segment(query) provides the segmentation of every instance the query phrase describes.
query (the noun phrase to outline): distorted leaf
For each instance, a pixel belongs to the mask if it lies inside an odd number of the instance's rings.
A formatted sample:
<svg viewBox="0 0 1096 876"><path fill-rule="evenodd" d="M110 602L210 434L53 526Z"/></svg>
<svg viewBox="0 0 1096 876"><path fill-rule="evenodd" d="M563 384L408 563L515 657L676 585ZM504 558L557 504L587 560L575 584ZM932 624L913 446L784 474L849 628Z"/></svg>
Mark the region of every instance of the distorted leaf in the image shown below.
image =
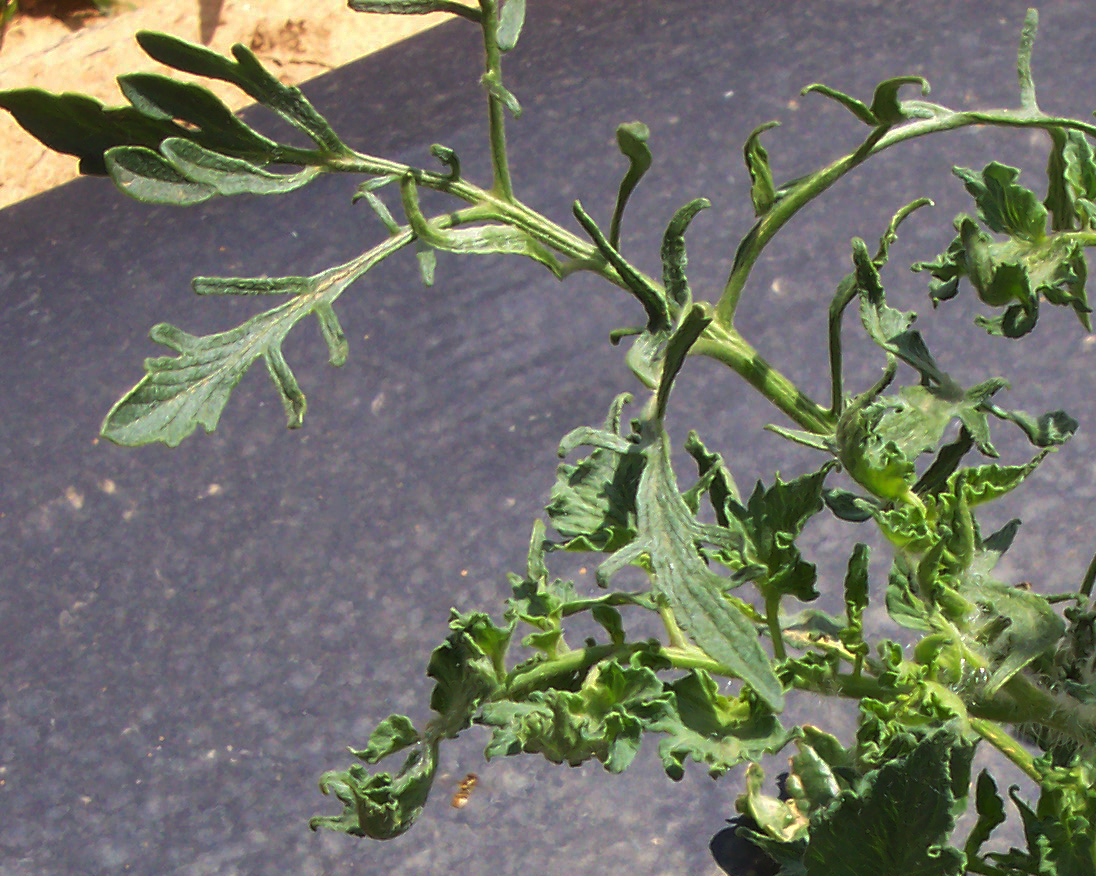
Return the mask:
<svg viewBox="0 0 1096 876"><path fill-rule="evenodd" d="M756 128L747 139L744 148L744 157L751 181L750 194L756 216L762 216L768 211L776 199L776 194L767 152L760 142L760 135L764 132L778 126L780 122L770 121Z"/></svg>
<svg viewBox="0 0 1096 876"><path fill-rule="evenodd" d="M609 245L615 250L619 249L620 230L623 213L629 198L638 183L650 168L652 161L652 156L647 144L649 133L648 127L638 121L617 126L616 136L619 149L629 159L629 167L620 184L612 216L608 238Z"/></svg>

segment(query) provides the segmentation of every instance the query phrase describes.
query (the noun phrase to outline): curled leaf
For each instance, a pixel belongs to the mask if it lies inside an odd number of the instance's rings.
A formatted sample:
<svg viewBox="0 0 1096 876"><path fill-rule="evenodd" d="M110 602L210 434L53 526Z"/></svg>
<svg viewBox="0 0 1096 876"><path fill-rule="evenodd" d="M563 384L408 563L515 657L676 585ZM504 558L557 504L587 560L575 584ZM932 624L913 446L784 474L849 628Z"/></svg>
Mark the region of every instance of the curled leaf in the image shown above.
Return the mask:
<svg viewBox="0 0 1096 876"><path fill-rule="evenodd" d="M778 121L770 121L763 124L754 130L748 137L744 147L744 157L751 181L750 194L756 216L765 215L777 198L767 152L760 142L760 134L780 125Z"/></svg>
<svg viewBox="0 0 1096 876"><path fill-rule="evenodd" d="M616 134L619 149L629 160L629 168L620 184L610 226L608 241L612 248L619 249L620 226L624 210L632 191L651 166L652 156L647 144L649 133L647 126L639 122L633 122L618 126Z"/></svg>

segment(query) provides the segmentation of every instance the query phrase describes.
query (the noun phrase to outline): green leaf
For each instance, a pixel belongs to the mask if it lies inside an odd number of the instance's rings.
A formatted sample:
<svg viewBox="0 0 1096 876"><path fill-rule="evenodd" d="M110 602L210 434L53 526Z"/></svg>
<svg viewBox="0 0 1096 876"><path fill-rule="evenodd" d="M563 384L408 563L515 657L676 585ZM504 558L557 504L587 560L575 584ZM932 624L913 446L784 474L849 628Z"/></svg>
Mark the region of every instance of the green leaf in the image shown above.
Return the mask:
<svg viewBox="0 0 1096 876"><path fill-rule="evenodd" d="M883 81L876 87L869 111L879 125L890 126L906 119L908 115L898 99L898 92L905 85L919 85L922 96L927 96L930 90L927 80L919 76L901 76Z"/></svg>
<svg viewBox="0 0 1096 876"><path fill-rule="evenodd" d="M712 321L710 307L705 304L695 304L685 311L667 342L655 401L655 418L660 424L665 414L672 385L685 360L688 351Z"/></svg>
<svg viewBox="0 0 1096 876"><path fill-rule="evenodd" d="M972 507L998 498L1010 492L1017 487L1040 465L1050 451L1046 450L1036 455L1028 464L1009 466L993 464L967 468L952 475L948 481L948 489L954 493L961 490L967 503Z"/></svg>
<svg viewBox="0 0 1096 876"><path fill-rule="evenodd" d="M151 337L181 355L146 359L146 376L114 405L103 422L101 434L115 443L131 446L158 442L176 446L199 426L212 432L233 389L251 365L260 357L265 360L285 405L290 428L302 425L306 401L281 353L281 344L292 328L306 315L316 312L327 340L332 364L345 362L345 341L330 306L343 290L382 257L372 252L362 258L305 279L297 277L258 280L197 278L195 288L203 294L268 294L283 292L294 295L288 302L256 316L231 331L196 337L165 323L152 328Z"/></svg>
<svg viewBox="0 0 1096 876"><path fill-rule="evenodd" d="M157 152L143 147L117 146L104 153L107 170L118 188L136 199L143 202L184 206L201 203L215 196L217 192L213 185L190 180Z"/></svg>
<svg viewBox="0 0 1096 876"><path fill-rule="evenodd" d="M673 697L650 668L609 661L595 665L578 691L552 689L532 692L522 701L501 700L484 704L477 722L493 728L491 739L485 751L487 758L522 753L539 753L552 762L575 766L595 757L611 772L621 772L629 766L638 751L643 733L658 726L673 711Z"/></svg>
<svg viewBox="0 0 1096 876"><path fill-rule="evenodd" d="M152 59L181 71L228 82L235 85L255 100L277 113L312 139L323 153L341 155L349 152L325 119L304 96L298 87L283 84L263 66L249 49L238 43L232 47L233 60L205 48L166 34L147 31L137 33L138 44Z"/></svg>
<svg viewBox="0 0 1096 876"><path fill-rule="evenodd" d="M509 254L526 256L545 266L557 277L561 276L561 267L559 261L549 249L527 233L517 228L501 224L480 225L472 227L444 228L427 220L419 207L417 189L413 177L409 174L401 182L401 188L403 204L409 223L417 238L425 244L443 251L469 255L482 254Z"/></svg>
<svg viewBox="0 0 1096 876"><path fill-rule="evenodd" d="M1035 87L1031 69L1031 58L1033 46L1038 24L1038 13L1036 9L1028 9L1022 30L1017 59L1017 70L1019 82L1022 108L1033 112L1037 110Z"/></svg>
<svg viewBox="0 0 1096 876"><path fill-rule="evenodd" d="M978 818L968 837L964 849L969 860L974 859L982 847L997 827L1004 823L1006 819L1003 802L997 791L996 784L987 770L983 770L979 775L976 786L975 803Z"/></svg>
<svg viewBox="0 0 1096 876"><path fill-rule="evenodd" d="M502 83L497 73L487 72L481 78L480 83L487 91L490 96L508 110L515 119L520 118L522 111L520 104L517 99Z"/></svg>
<svg viewBox="0 0 1096 876"><path fill-rule="evenodd" d="M885 597L885 603L888 614L893 621L904 628L925 632L930 632L935 629L931 620L932 609L921 597L913 574L906 563L901 562L896 558L890 569Z"/></svg>
<svg viewBox="0 0 1096 876"><path fill-rule="evenodd" d="M444 643L433 651L426 674L435 680L429 706L441 716L433 722L434 731L440 738L452 738L468 727L481 704L498 690L504 681L506 672L504 662L513 627L512 621L507 627L499 627L485 614L478 612L463 614L453 610L450 621L451 632Z"/></svg>
<svg viewBox="0 0 1096 876"><path fill-rule="evenodd" d="M984 688L985 696L992 696L1013 676L1035 660L1051 653L1066 631L1064 623L1044 597L1036 593L1012 587L984 576L976 575L962 582L957 592L975 607L966 620L964 635L970 645L991 662L991 674Z"/></svg>
<svg viewBox="0 0 1096 876"><path fill-rule="evenodd" d="M978 210L978 216L990 230L1031 242L1041 241L1046 235L1047 221L1047 210L1034 193L1016 183L1020 170L997 162L991 162L979 173L966 168L956 167L953 172L964 184L968 192L974 197Z"/></svg>
<svg viewBox="0 0 1096 876"><path fill-rule="evenodd" d="M1044 758L1035 762L1041 775L1041 791L1037 807L1034 811L1019 798L1016 787L1010 788L1009 795L1020 813L1028 848L1025 853L1015 849L1006 854L991 853L986 857L1008 868L1007 873L1017 873L1060 876L1085 876L1092 873L1096 860L1096 796L1092 766L1084 759L1062 767L1053 766Z"/></svg>
<svg viewBox="0 0 1096 876"><path fill-rule="evenodd" d="M865 777L862 789L843 791L834 805L812 822L804 859L808 876L956 876L964 871L965 857L960 851L945 844L954 824L951 773L961 765L952 761L970 758L973 750L969 745L958 748L952 736L944 731L925 738L909 755L892 760Z"/></svg>
<svg viewBox="0 0 1096 876"><path fill-rule="evenodd" d="M439 160L448 169L448 174L447 178L452 181L460 180L461 176L461 165L459 157L453 149L440 144L433 144L430 148L431 155Z"/></svg>
<svg viewBox="0 0 1096 876"><path fill-rule="evenodd" d="M813 83L802 89L801 96L810 93L818 93L841 104L861 121L870 126L876 126L879 122L868 106L861 101L843 92L820 83Z"/></svg>
<svg viewBox="0 0 1096 876"><path fill-rule="evenodd" d="M256 194L260 195L279 194L297 189L313 180L323 170L315 167L306 168L294 174L275 174L242 159L229 157L206 149L186 139L168 138L161 145L162 156L142 147L114 147L105 153L107 168L117 186L135 199L149 203L184 205L199 203L217 195Z"/></svg>
<svg viewBox="0 0 1096 876"><path fill-rule="evenodd" d="M377 725L364 749L351 751L355 756L370 764L376 763L385 757L405 749L420 742L423 738L414 727L410 719L403 715L393 714Z"/></svg>
<svg viewBox="0 0 1096 876"><path fill-rule="evenodd" d="M849 788L858 776L854 751L846 750L837 738L811 725L805 725L801 728L802 738L796 740L796 752L789 761L789 770L785 785L786 793L800 811L812 816L818 811L828 808L844 790Z"/></svg>
<svg viewBox="0 0 1096 876"><path fill-rule="evenodd" d="M747 766L746 777L746 791L736 800L736 808L754 820L761 834L782 845L797 844L795 858L800 857L802 848L801 841L806 837L809 826L808 814L799 810L794 803L764 793L764 771L756 761ZM801 867L798 872L804 872Z"/></svg>
<svg viewBox="0 0 1096 876"><path fill-rule="evenodd" d="M656 286L624 259L616 248L612 246L593 220L584 210L577 200L572 207L573 213L580 224L589 235L602 256L617 271L628 290L639 300L647 315L647 331L653 333L663 330L671 326L670 311L663 291Z"/></svg>
<svg viewBox="0 0 1096 876"><path fill-rule="evenodd" d="M685 271L687 262L684 235L696 213L710 205L706 199L696 199L675 212L663 235L661 251L664 287L665 291L659 290L631 268L606 242L605 246L630 274L628 283L635 283L636 295L648 308L648 324L644 329L620 330L613 333L611 340L615 343L628 334L638 334L637 338L627 352L625 361L633 373L649 388L657 386L661 373L668 343L676 328L691 309L692 297Z"/></svg>
<svg viewBox="0 0 1096 876"><path fill-rule="evenodd" d="M711 206L706 198L697 198L676 211L664 233L661 248L661 258L663 270L663 282L668 298L678 312L688 308L692 301L691 293L685 271L687 260L684 236L691 222L699 212Z"/></svg>
<svg viewBox="0 0 1096 876"><path fill-rule="evenodd" d="M507 52L513 49L516 45L525 20L526 5L524 0L506 0L499 13L497 43L500 51Z"/></svg>
<svg viewBox="0 0 1096 876"><path fill-rule="evenodd" d="M1052 145L1047 167L1048 191L1044 204L1050 213L1051 227L1054 231L1087 230L1091 228L1096 217L1096 162L1091 145L1085 135L1077 131L1051 127L1048 131Z"/></svg>
<svg viewBox="0 0 1096 876"><path fill-rule="evenodd" d="M876 263L870 256L863 240L855 237L852 242L855 286L859 298L861 321L870 338L884 350L917 370L925 380L953 391L958 387L937 364L918 333L911 328L916 318L916 313L899 311L887 305L885 293Z"/></svg>
<svg viewBox="0 0 1096 876"><path fill-rule="evenodd" d="M920 495L936 493L944 489L950 477L958 468L963 458L974 446L974 440L969 430L962 426L955 441L940 448L934 461L925 471L914 486L914 491Z"/></svg>
<svg viewBox="0 0 1096 876"><path fill-rule="evenodd" d="M739 764L758 760L783 748L795 733L784 730L770 711L748 697L732 699L720 694L716 683L709 674L700 670L694 670L666 687L674 696L675 710L651 728L669 735L659 743L659 754L667 775L676 782L683 777L685 764L688 759L707 766L710 777L717 778Z"/></svg>
<svg viewBox="0 0 1096 876"><path fill-rule="evenodd" d="M618 569L640 560L651 569L653 591L665 600L682 630L707 654L749 685L774 713L783 709L784 694L752 621L722 593L732 582L710 571L700 546L708 543L721 551L741 553L746 545L741 534L719 526L701 524L693 517L678 491L670 464L668 443L664 435L649 444L637 494L637 538L604 561L597 571L598 582L604 585Z"/></svg>
<svg viewBox="0 0 1096 876"><path fill-rule="evenodd" d="M751 181L750 195L756 216L761 216L768 212L777 198L767 152L760 142L760 135L764 132L778 126L780 122L770 121L761 125L750 134L744 146L744 157Z"/></svg>
<svg viewBox="0 0 1096 876"><path fill-rule="evenodd" d="M902 86L912 84L919 85L923 96L929 93L928 81L919 76L901 76L886 80L878 84L874 92L870 107L861 101L833 88L817 83L808 86L802 90L802 94L816 92L841 104L862 122L875 128L884 129L912 117L926 116L926 111L912 111L898 100L898 93Z"/></svg>
<svg viewBox="0 0 1096 876"><path fill-rule="evenodd" d="M76 156L79 160L79 169L82 174L107 175L104 154L113 147L131 145L155 149L164 138L175 136L186 136L186 130L173 122L149 118L131 107L107 108L101 102L86 96L69 93L57 95L38 89L15 89L0 92L0 106L9 111L21 127L52 150Z"/></svg>
<svg viewBox="0 0 1096 876"><path fill-rule="evenodd" d="M320 778L320 791L325 794L333 794L345 807L339 816L316 816L309 820L313 831L321 828L341 831L356 836L365 836L377 839L390 839L407 831L422 812L435 777L437 766L437 743L417 745L395 775L385 772L371 774L360 764L354 764L344 771L329 771Z"/></svg>
<svg viewBox="0 0 1096 876"><path fill-rule="evenodd" d="M135 109L152 120L186 123L189 135L208 148L266 156L276 153L278 144L259 133L239 119L220 99L204 87L157 74L145 73L134 73L118 77L119 88Z"/></svg>
<svg viewBox="0 0 1096 876"><path fill-rule="evenodd" d="M703 544L725 552L741 552L746 545L742 535L721 526L700 524L678 490L670 459L669 440L661 424L672 383L692 343L709 322L704 308L694 305L668 343L658 392L646 407L634 440L624 440L615 429L574 431L560 448L563 453L582 443L618 454L613 466L619 471L629 457L642 467L635 489L636 536L602 563L597 572L598 583L604 587L615 572L632 563L642 563L651 573L653 595L666 601L678 624L703 650L750 686L772 711L783 708L783 690L760 643L753 622L722 593L731 582L709 570Z"/></svg>
<svg viewBox="0 0 1096 876"><path fill-rule="evenodd" d="M174 138L163 141L161 151L168 161L189 180L210 185L221 195L232 195L244 193L264 195L285 193L297 189L311 181L323 171L318 167L307 167L296 173L286 174L273 173L245 160L219 154L185 139ZM111 160L112 151L107 153L108 167Z"/></svg>
<svg viewBox="0 0 1096 876"><path fill-rule="evenodd" d="M615 645L623 645L626 639L626 635L621 614L616 608L603 604L597 604L591 607L591 616L608 634L611 643Z"/></svg>
<svg viewBox="0 0 1096 876"><path fill-rule="evenodd" d="M619 244L621 221L628 199L638 183L650 168L652 161L652 156L647 144L649 133L647 126L639 122L633 122L619 125L616 134L619 150L629 159L629 168L621 181L611 221L608 242L613 249L619 250Z"/></svg>
<svg viewBox="0 0 1096 876"><path fill-rule="evenodd" d="M1037 418L1020 411L1006 411L994 405L987 405L987 410L995 416L1017 424L1036 447L1054 447L1062 445L1071 438L1078 428L1078 423L1064 411L1051 411Z"/></svg>
<svg viewBox="0 0 1096 876"><path fill-rule="evenodd" d="M746 571L767 599L783 595L793 595L802 601L811 601L819 595L814 588L816 573L814 565L804 561L794 543L807 521L823 507L822 491L825 479L834 464L830 462L815 472L785 483L776 475L772 486L766 488L759 480L745 507L732 502L727 503L727 511L734 521L734 527L744 534L749 546L742 557L751 567Z"/></svg>
<svg viewBox="0 0 1096 876"><path fill-rule="evenodd" d="M845 609L848 626L841 636L843 644L853 650L865 645L862 640L863 616L869 600L869 562L870 550L867 544L857 543L849 559L843 586Z"/></svg>
<svg viewBox="0 0 1096 876"><path fill-rule="evenodd" d="M696 462L700 478L706 483L704 488L708 495L715 513L717 523L722 526L727 526L730 518L727 510L729 502L740 503L740 493L732 475L724 463L721 455L707 449L695 431L690 431L685 442L685 450Z"/></svg>
<svg viewBox="0 0 1096 876"><path fill-rule="evenodd" d="M629 451L631 446L621 431L621 411L632 396L623 394L613 400L605 425L600 432L584 429L574 431L564 438L559 449L561 458L579 444L591 440L598 441L590 455L575 464L562 463L557 470L557 478L546 510L553 527L565 539L563 547L570 550L590 550L612 552L633 540L636 532L635 496L643 466L642 459Z"/></svg>
<svg viewBox="0 0 1096 876"><path fill-rule="evenodd" d="M923 197L912 201L902 207L893 215L886 231L881 235L876 254L872 260L877 269L881 269L889 259L889 249L898 239L898 229L905 220L915 211L926 206L935 206L931 199Z"/></svg>
<svg viewBox="0 0 1096 876"><path fill-rule="evenodd" d="M427 14L435 12L444 12L467 18L478 23L483 19L479 8L468 6L454 0L349 0L348 5L351 10L359 12L393 14Z"/></svg>
<svg viewBox="0 0 1096 876"><path fill-rule="evenodd" d="M1056 306L1071 306L1086 330L1091 330L1085 282L1087 278L1087 263L1081 241L1071 234L1056 233L1029 240L1017 235L1006 241L997 242L981 231L969 216L960 215L955 222L958 235L935 262L914 264L914 270L927 270L933 278L930 288L934 302L951 298L956 294L960 278L966 276L982 301L993 308L1006 308L996 317L978 316L975 321L992 334L1015 338L1030 332L1036 324L1040 298ZM1045 213L1046 208L1037 203L1037 208Z"/></svg>
<svg viewBox="0 0 1096 876"><path fill-rule="evenodd" d="M295 296L308 294L312 288L313 279L298 276L273 278L222 278L196 277L192 282L193 291L199 295L291 295Z"/></svg>

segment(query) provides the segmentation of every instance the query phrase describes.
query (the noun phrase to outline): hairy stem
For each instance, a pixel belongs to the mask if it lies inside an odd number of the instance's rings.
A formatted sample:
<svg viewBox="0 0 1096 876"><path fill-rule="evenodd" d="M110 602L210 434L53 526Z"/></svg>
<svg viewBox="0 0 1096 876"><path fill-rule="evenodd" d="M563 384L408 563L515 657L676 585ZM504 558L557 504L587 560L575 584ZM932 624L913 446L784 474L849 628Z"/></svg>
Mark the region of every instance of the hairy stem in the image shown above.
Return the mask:
<svg viewBox="0 0 1096 876"><path fill-rule="evenodd" d="M1034 766L1034 760L1031 754L1015 739L994 722L977 718L971 718L970 725L980 736L996 748L1029 777L1039 784L1041 778Z"/></svg>

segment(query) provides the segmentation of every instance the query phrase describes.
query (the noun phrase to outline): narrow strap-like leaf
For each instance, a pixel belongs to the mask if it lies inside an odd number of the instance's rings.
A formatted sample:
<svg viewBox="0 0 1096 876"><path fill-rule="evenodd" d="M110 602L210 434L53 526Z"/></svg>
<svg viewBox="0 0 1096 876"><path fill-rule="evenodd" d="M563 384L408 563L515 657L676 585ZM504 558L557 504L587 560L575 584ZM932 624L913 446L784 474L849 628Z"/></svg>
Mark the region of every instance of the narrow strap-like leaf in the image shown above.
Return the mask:
<svg viewBox="0 0 1096 876"><path fill-rule="evenodd" d="M243 159L227 156L204 148L189 140L178 138L165 140L161 147L161 152L168 161L190 181L211 185L219 195L231 195L247 193L265 195L286 193L306 185L324 171L318 167L307 167L296 173L286 174L273 173Z"/></svg>
<svg viewBox="0 0 1096 876"><path fill-rule="evenodd" d="M359 12L390 14L427 14L435 12L444 12L460 16L478 23L483 19L480 9L462 4L453 0L349 0L348 6L351 10Z"/></svg>
<svg viewBox="0 0 1096 876"><path fill-rule="evenodd" d="M626 286L641 303L648 316L648 329L652 331L668 328L670 324L669 311L663 292L657 288L624 259L616 248L612 246L593 220L582 207L580 202L576 201L572 208L573 213L583 228L590 236L598 250L620 275Z"/></svg>
<svg viewBox="0 0 1096 876"><path fill-rule="evenodd" d="M668 225L663 237L661 249L661 257L663 268L663 282L669 299L679 308L686 308L691 303L691 294L685 270L687 258L684 240L686 230L693 219L702 210L710 207L710 201L704 198L697 198L678 210Z"/></svg>
<svg viewBox="0 0 1096 876"><path fill-rule="evenodd" d="M706 305L696 304L689 309L668 341L664 355L661 376L657 393L656 417L660 422L664 416L672 384L684 362L689 350L713 319L709 309Z"/></svg>
<svg viewBox="0 0 1096 876"><path fill-rule="evenodd" d="M298 295L305 294L311 290L313 282L311 278L291 276L274 278L226 278L196 277L192 282L193 291L199 295L264 295L279 294Z"/></svg>
<svg viewBox="0 0 1096 876"><path fill-rule="evenodd" d="M928 83L923 77L913 75L896 77L884 81L877 85L869 111L876 120L878 125L893 125L906 118L905 114L898 99L898 91L905 85L915 84L920 86L922 96L927 96L930 90Z"/></svg>
<svg viewBox="0 0 1096 876"><path fill-rule="evenodd" d="M1038 27L1038 11L1033 8L1028 8L1022 30L1017 59L1017 69L1021 99L1021 108L1032 111L1037 111L1036 91L1032 74L1031 59L1034 42Z"/></svg>
<svg viewBox="0 0 1096 876"><path fill-rule="evenodd" d="M813 83L802 89L801 94L818 93L839 103L852 113L861 121L873 127L877 125L878 121L869 107L861 101L843 92L820 83Z"/></svg>
<svg viewBox="0 0 1096 876"><path fill-rule="evenodd" d="M747 139L743 149L745 162L751 181L750 194L756 216L762 216L769 210L777 198L767 152L760 142L760 134L780 125L778 121L769 121L756 128Z"/></svg>
<svg viewBox="0 0 1096 876"><path fill-rule="evenodd" d="M650 168L652 161L652 156L647 144L649 133L647 126L639 122L632 122L618 126L616 133L619 150L629 159L629 167L620 184L610 226L608 242L615 249L619 249L619 241L622 216L629 197L638 183Z"/></svg>

